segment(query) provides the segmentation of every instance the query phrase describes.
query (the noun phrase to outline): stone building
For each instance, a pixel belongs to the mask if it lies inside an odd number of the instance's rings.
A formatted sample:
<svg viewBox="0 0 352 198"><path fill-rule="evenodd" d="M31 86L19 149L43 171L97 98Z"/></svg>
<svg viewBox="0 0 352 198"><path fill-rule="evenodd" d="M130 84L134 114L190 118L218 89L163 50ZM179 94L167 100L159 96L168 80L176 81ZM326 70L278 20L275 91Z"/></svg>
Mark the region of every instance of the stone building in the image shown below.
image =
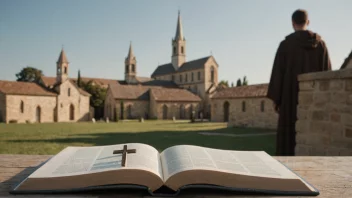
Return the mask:
<svg viewBox="0 0 352 198"><path fill-rule="evenodd" d="M139 118L154 119L171 119L174 117L177 119L190 119L192 111L198 112L199 104L201 100L198 96L184 89L176 88L168 88L160 86L127 85L111 84L108 90L105 106L106 117L114 121L118 115L120 119L135 119Z"/></svg>
<svg viewBox="0 0 352 198"><path fill-rule="evenodd" d="M192 111L196 111L196 116L201 112L205 115L209 115L210 100L210 96L217 86L218 82L218 64L213 56L209 56L195 60L186 62L186 41L183 32L180 12L177 21L176 33L171 44L172 54L170 63L159 65L152 74L150 78L137 76L137 60L131 44L125 62L125 79L110 83L104 109L105 113L105 117L112 119L116 118L116 111L117 109L121 118L133 118L142 117L146 118L169 119L174 117L178 119L189 119ZM165 95L161 98L160 94Z"/></svg>
<svg viewBox="0 0 352 198"><path fill-rule="evenodd" d="M24 82L0 81L0 122L17 122L21 123L28 122L68 122L85 121L89 119L89 101L90 95L83 90L77 87L75 83L68 79L69 62L66 57L64 50L62 50L58 59L56 68L57 74L56 79L54 84L48 87L45 86L41 83Z"/></svg>
<svg viewBox="0 0 352 198"><path fill-rule="evenodd" d="M151 77L158 80L163 80L172 81L176 84L181 88L185 88L198 95L202 99L201 106L202 111L205 115L209 114L210 97L210 93L214 91L218 84L218 68L219 66L213 56L209 56L186 62L186 40L183 33L181 18L179 12L178 18L176 32L174 39L172 41L172 51L171 62L163 65L159 65L152 74Z"/></svg>
<svg viewBox="0 0 352 198"><path fill-rule="evenodd" d="M348 68L341 70L331 71L303 74L298 77L299 85L299 102L297 110L298 119L296 123L296 140L295 155L315 155L320 156L325 155L336 156L341 155L348 156L352 156L352 72L352 68Z"/></svg>
<svg viewBox="0 0 352 198"><path fill-rule="evenodd" d="M345 60L340 69L352 68L352 50L351 52L347 58Z"/></svg>
<svg viewBox="0 0 352 198"><path fill-rule="evenodd" d="M277 128L278 114L274 110L272 101L266 97L268 86L267 84L261 84L257 85L243 86L238 87L226 88L221 89L215 92L211 99L211 120L218 122L228 122L228 126L243 126L263 128L270 128L274 129Z"/></svg>

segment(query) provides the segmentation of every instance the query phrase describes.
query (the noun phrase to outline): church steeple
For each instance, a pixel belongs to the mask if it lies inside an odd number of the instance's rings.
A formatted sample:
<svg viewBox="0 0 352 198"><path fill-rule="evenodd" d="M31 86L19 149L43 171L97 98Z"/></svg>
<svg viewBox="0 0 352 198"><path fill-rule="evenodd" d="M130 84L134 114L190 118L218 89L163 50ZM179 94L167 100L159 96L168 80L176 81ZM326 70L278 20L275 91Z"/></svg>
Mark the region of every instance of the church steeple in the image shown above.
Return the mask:
<svg viewBox="0 0 352 198"><path fill-rule="evenodd" d="M182 21L181 22L180 10L178 13L178 17L176 31L175 37L172 41L172 64L176 70L185 63L186 53L186 41L183 34Z"/></svg>
<svg viewBox="0 0 352 198"><path fill-rule="evenodd" d="M136 58L133 52L132 43L131 41L129 49L128 54L125 60L125 80L127 83L131 83L135 80L136 74Z"/></svg>
<svg viewBox="0 0 352 198"><path fill-rule="evenodd" d="M62 49L59 56L57 63L57 69L56 67L57 73L57 80L56 78L57 83L61 83L67 80L68 78L68 69L69 63L64 50L62 47Z"/></svg>
<svg viewBox="0 0 352 198"><path fill-rule="evenodd" d="M184 40L183 31L181 18L180 14L180 10L178 13L177 30L176 28L175 40Z"/></svg>

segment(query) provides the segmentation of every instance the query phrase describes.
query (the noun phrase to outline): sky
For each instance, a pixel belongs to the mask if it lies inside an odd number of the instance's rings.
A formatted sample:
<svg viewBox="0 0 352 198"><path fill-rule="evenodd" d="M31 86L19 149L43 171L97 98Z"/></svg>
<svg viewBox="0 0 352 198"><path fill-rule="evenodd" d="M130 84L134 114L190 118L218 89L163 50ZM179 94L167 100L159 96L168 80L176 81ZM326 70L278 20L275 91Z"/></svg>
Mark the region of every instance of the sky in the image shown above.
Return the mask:
<svg viewBox="0 0 352 198"><path fill-rule="evenodd" d="M178 9L181 13L184 35L186 39L186 57L187 61L201 58L212 54L219 65L219 80L227 80L234 83L240 77L247 76L249 84L267 83L270 77L274 57L279 43L289 34L293 32L291 21L291 15L297 9L305 9L309 12L310 24L309 29L320 34L327 44L333 69L339 69L345 59L352 50L352 28L351 24L352 16L352 0L297 0L293 1L273 0L266 1L258 0L182 0L176 1L154 0L146 1L128 0L72 0L49 1L45 0L0 0L0 80L16 80L15 74L28 65L43 70L44 76L55 76L56 61L63 46L69 61L69 77L77 77L77 72L81 69L81 75L87 77L118 79L124 79L124 62L131 41L137 61L137 76L150 76L158 65L171 62L171 40L175 35Z"/></svg>

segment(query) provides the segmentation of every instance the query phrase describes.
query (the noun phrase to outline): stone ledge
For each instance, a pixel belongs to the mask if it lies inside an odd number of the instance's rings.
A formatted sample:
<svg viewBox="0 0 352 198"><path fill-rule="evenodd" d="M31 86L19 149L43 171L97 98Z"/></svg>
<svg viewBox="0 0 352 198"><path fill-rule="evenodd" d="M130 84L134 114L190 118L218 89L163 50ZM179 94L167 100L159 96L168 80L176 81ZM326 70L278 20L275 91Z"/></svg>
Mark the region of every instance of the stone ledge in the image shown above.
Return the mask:
<svg viewBox="0 0 352 198"><path fill-rule="evenodd" d="M312 73L302 74L298 76L298 81L302 81L319 80L324 80L337 79L348 78L352 78L352 67L351 69L335 70L331 71L317 72Z"/></svg>

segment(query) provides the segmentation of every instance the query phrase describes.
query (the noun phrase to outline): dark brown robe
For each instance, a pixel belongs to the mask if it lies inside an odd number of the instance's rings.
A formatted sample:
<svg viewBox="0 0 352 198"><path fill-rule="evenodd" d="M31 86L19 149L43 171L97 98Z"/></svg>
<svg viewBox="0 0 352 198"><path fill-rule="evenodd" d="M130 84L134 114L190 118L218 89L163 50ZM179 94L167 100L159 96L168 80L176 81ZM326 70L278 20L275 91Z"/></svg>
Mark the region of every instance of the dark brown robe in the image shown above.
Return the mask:
<svg viewBox="0 0 352 198"><path fill-rule="evenodd" d="M322 71L331 70L331 64L326 45L319 35L310 31L296 31L286 37L284 41L281 42L277 51L273 66L272 72L267 95L279 108L279 117L277 133L276 155L287 156L293 156L296 143L295 138L296 133L295 128L295 123L297 119L297 114L298 94L299 88L297 78L299 74Z"/></svg>

